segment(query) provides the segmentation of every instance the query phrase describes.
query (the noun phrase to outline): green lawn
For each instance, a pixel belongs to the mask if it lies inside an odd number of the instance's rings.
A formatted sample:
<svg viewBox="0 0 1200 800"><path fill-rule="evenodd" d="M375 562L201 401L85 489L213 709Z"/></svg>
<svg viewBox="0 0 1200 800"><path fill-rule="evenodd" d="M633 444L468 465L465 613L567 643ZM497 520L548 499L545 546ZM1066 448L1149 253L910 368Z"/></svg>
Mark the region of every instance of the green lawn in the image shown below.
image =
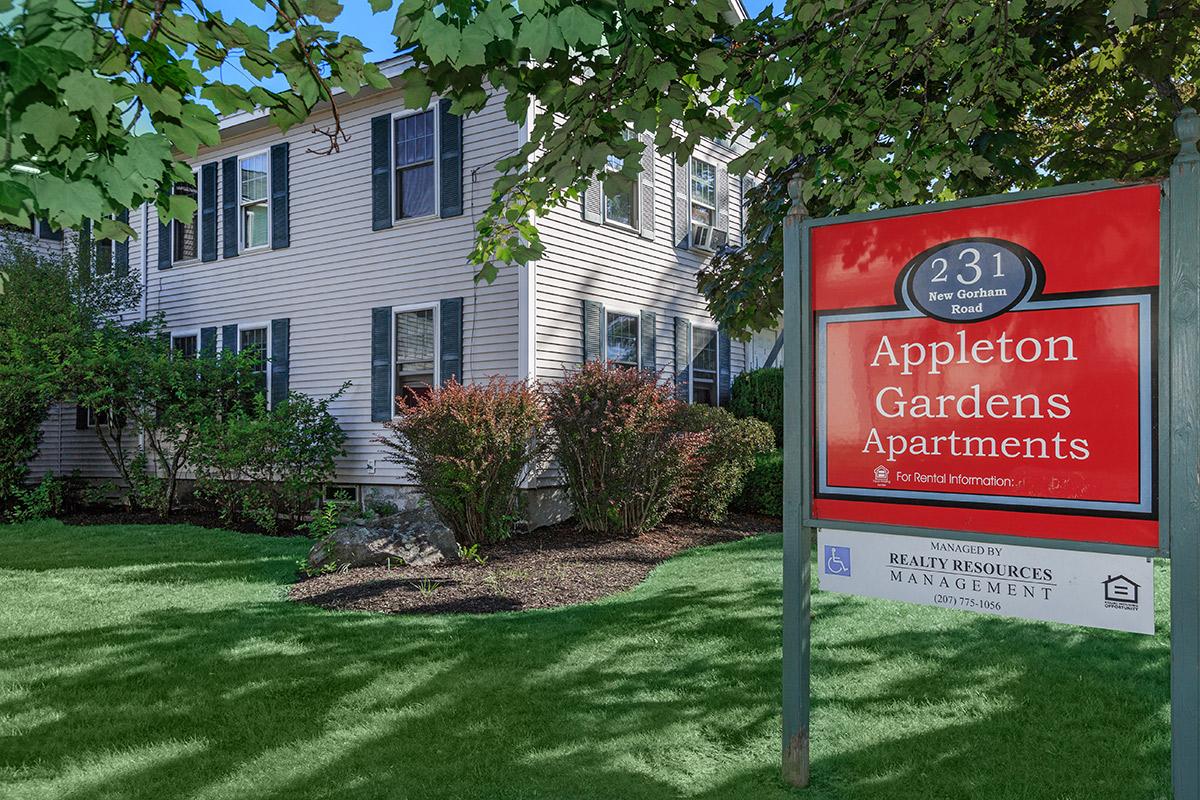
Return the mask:
<svg viewBox="0 0 1200 800"><path fill-rule="evenodd" d="M175 526L72 528L53 523L0 527L0 796L7 799L416 798L631 800L688 797L722 800L788 798L917 800L1001 798L1150 800L1169 796L1168 646L1164 617L1156 638L1015 621L824 594L815 596L813 786L807 793L786 789L778 779L780 538L775 536L693 551L662 566L638 589L603 602L569 609L475 617L389 618L295 606L282 598L305 543ZM1159 573L1158 606L1166 610L1167 577Z"/></svg>

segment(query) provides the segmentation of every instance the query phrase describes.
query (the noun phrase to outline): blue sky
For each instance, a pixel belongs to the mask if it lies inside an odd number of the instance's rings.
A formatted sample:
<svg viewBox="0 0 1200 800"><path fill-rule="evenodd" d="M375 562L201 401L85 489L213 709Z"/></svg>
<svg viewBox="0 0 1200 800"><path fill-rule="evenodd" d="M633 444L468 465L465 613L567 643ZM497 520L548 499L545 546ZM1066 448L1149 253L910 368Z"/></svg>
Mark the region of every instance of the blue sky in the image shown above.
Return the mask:
<svg viewBox="0 0 1200 800"><path fill-rule="evenodd" d="M372 52L372 60L384 59L393 53L394 40L391 34L394 12L390 11L375 15L371 13L368 0L342 0L344 9L334 27L340 32L358 37ZM264 25L270 22L274 15L260 10L247 0L211 0L205 5L210 9L222 11L229 18L237 17ZM750 14L755 15L768 4L768 0L742 0ZM782 4L782 0L777 0L776 7Z"/></svg>

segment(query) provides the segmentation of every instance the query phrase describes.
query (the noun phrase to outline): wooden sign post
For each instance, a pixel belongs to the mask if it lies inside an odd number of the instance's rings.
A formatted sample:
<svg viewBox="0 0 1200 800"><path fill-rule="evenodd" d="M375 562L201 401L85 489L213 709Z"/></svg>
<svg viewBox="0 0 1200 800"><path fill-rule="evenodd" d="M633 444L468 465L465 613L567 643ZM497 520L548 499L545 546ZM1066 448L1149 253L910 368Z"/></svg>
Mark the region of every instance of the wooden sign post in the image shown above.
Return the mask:
<svg viewBox="0 0 1200 800"><path fill-rule="evenodd" d="M1153 557L1171 557L1173 781L1176 799L1200 797L1200 151L1200 117L1187 108L1174 124L1182 146L1166 181L1135 184L1102 182L816 220L808 219L795 181L789 187L793 205L785 221L785 457L783 681L783 770L786 781L802 787L809 783L811 558L820 530L822 589L996 614L1148 633L1153 631Z"/></svg>

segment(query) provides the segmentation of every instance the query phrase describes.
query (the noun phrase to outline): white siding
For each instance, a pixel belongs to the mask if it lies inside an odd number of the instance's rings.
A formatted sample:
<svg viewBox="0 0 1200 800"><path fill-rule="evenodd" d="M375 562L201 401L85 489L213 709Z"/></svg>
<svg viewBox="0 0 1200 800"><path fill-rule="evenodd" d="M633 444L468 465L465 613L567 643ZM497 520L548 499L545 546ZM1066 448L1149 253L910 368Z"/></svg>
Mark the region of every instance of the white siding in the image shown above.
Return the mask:
<svg viewBox="0 0 1200 800"><path fill-rule="evenodd" d="M682 317L699 326L716 327L696 286L696 276L708 255L699 250L682 250L674 247L674 162L661 154L655 158L655 239L643 239L635 232L583 221L578 201L549 214L538 226L547 251L537 265L536 294L536 378L551 381L583 360L582 327L582 300L596 300L615 310L644 310L656 313L656 368L671 375L676 368L674 354L674 318ZM732 241L740 243L741 213L741 181L737 176L729 175L729 228ZM730 149L705 141L695 155L712 163L727 163L735 155ZM733 375L744 370L745 345L734 340L730 349Z"/></svg>

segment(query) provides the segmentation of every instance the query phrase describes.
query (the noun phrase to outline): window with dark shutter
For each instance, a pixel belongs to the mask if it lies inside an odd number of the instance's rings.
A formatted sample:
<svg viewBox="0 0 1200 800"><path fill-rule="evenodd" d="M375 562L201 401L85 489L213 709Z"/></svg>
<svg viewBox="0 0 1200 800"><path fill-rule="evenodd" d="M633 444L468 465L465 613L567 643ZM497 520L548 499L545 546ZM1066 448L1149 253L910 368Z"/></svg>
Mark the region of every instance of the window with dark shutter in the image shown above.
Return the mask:
<svg viewBox="0 0 1200 800"><path fill-rule="evenodd" d="M437 383L437 365L435 359L435 314L432 308L397 312L394 319L395 329L394 349L395 357L395 391L397 407L413 405L418 398L428 394Z"/></svg>
<svg viewBox="0 0 1200 800"><path fill-rule="evenodd" d="M609 363L634 369L639 368L639 317L631 314L608 311L606 315L605 336L605 358Z"/></svg>
<svg viewBox="0 0 1200 800"><path fill-rule="evenodd" d="M171 223L171 247L173 263L181 263L196 260L199 256L199 240L198 211L192 214L188 220L176 220ZM173 194L197 200L199 195L198 187L184 183L177 183L174 188Z"/></svg>
<svg viewBox="0 0 1200 800"><path fill-rule="evenodd" d="M202 166L200 172L200 229L201 259L207 263L217 259L217 239L218 171L216 161Z"/></svg>
<svg viewBox="0 0 1200 800"><path fill-rule="evenodd" d="M252 354L254 361L252 380L257 391L265 396L269 407L272 400L271 393L271 387L267 380L270 366L269 360L272 356L269 347L269 337L267 327L261 326L243 327L234 326L237 343L237 352L245 354Z"/></svg>
<svg viewBox="0 0 1200 800"><path fill-rule="evenodd" d="M691 380L692 384L691 401L697 404L718 405L718 342L717 331L705 328L693 328L691 346Z"/></svg>
<svg viewBox="0 0 1200 800"><path fill-rule="evenodd" d="M434 112L430 110L397 117L394 121L393 141L394 145L394 192L393 201L396 220L432 215L435 211L437 177L436 154L436 121Z"/></svg>
<svg viewBox="0 0 1200 800"><path fill-rule="evenodd" d="M444 386L452 377L462 384L464 380L463 298L446 298L439 302L439 383Z"/></svg>
<svg viewBox="0 0 1200 800"><path fill-rule="evenodd" d="M371 119L371 152L372 164L371 175L372 197L372 229L379 230L392 227L391 178L391 116L384 114Z"/></svg>
<svg viewBox="0 0 1200 800"><path fill-rule="evenodd" d="M674 358L676 398L685 402L689 402L691 397L691 364L690 359L692 330L690 322L677 316L674 323Z"/></svg>
<svg viewBox="0 0 1200 800"><path fill-rule="evenodd" d="M121 278L127 277L129 273L129 256L130 238L127 238L123 241L114 242L114 267L116 275ZM123 210L117 216L117 220L125 225L129 225L129 214L128 210Z"/></svg>
<svg viewBox="0 0 1200 800"><path fill-rule="evenodd" d="M718 333L718 404L724 406L728 404L731 398L732 369L731 364L731 340L727 331L722 328Z"/></svg>
<svg viewBox="0 0 1200 800"><path fill-rule="evenodd" d="M657 351L656 334L656 313L648 311L642 311L640 315L640 365L642 370L651 371L657 371L656 355Z"/></svg>
<svg viewBox="0 0 1200 800"><path fill-rule="evenodd" d="M222 253L224 259L238 256L239 248L238 198L239 194L238 159L235 155L221 161L221 173Z"/></svg>

